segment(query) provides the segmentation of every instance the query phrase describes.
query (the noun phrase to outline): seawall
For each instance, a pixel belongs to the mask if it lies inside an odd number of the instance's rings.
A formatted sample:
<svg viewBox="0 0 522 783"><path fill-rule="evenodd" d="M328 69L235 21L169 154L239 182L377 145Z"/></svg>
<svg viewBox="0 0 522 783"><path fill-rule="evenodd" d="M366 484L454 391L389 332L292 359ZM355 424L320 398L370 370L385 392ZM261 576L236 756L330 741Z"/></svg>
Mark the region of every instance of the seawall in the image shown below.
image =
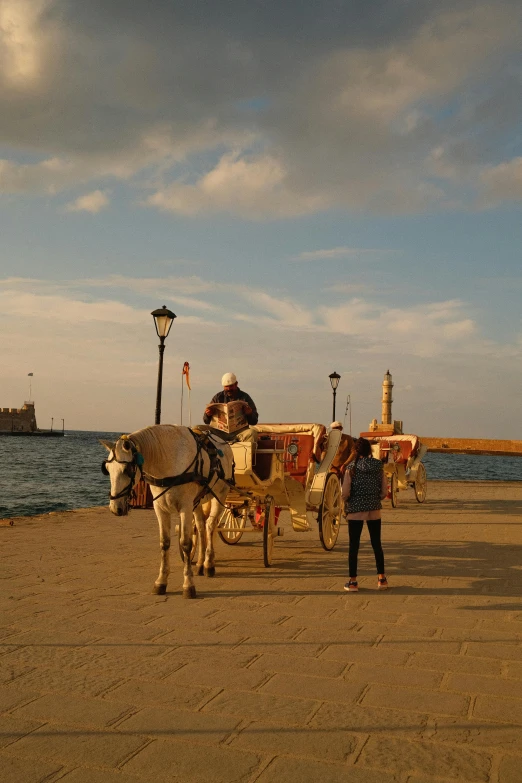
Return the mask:
<svg viewBox="0 0 522 783"><path fill-rule="evenodd" d="M471 454L486 455L509 456L522 456L522 440L469 439L461 438L447 438L419 436L422 443L427 446L429 452L433 452L455 454Z"/></svg>

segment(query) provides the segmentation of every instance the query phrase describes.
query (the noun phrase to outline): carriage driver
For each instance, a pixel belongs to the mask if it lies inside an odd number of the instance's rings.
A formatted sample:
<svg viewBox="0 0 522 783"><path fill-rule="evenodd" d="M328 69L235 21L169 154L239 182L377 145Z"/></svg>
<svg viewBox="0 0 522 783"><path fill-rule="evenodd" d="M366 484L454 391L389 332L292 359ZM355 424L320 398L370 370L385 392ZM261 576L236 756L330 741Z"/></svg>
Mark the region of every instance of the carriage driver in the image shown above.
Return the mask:
<svg viewBox="0 0 522 783"><path fill-rule="evenodd" d="M213 415L212 406L213 403L228 403L234 401L240 401L244 402L243 408L249 427L236 433L230 433L230 437L242 441L256 441L256 432L250 427L258 423L258 413L254 402L250 396L239 388L236 375L230 372L224 374L221 381L223 387L223 391L216 393L205 410L203 418L206 425L210 424ZM227 434L220 432L220 438Z"/></svg>

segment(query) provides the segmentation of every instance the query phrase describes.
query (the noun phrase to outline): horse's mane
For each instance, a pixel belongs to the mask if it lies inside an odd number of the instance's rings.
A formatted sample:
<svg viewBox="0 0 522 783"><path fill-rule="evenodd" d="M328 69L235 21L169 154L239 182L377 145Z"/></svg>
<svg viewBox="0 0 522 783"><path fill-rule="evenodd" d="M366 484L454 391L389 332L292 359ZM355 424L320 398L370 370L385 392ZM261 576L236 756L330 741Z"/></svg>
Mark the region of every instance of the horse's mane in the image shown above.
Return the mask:
<svg viewBox="0 0 522 783"><path fill-rule="evenodd" d="M185 440L184 436L187 428L174 425L152 425L136 431L129 436L134 443L148 465L149 470L153 470L155 475L159 475L162 471L171 469L174 458L179 449L180 441Z"/></svg>

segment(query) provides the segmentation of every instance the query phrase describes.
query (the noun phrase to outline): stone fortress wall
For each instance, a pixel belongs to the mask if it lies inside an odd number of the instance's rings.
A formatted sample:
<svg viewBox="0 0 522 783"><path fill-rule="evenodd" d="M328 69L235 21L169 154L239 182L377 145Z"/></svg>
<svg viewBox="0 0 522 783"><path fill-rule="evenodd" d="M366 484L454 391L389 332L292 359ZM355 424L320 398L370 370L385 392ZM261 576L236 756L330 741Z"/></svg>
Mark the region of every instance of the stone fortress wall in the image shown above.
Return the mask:
<svg viewBox="0 0 522 783"><path fill-rule="evenodd" d="M33 402L25 402L21 409L9 408L0 408L0 432L32 432L37 430L36 418L35 413L35 408Z"/></svg>

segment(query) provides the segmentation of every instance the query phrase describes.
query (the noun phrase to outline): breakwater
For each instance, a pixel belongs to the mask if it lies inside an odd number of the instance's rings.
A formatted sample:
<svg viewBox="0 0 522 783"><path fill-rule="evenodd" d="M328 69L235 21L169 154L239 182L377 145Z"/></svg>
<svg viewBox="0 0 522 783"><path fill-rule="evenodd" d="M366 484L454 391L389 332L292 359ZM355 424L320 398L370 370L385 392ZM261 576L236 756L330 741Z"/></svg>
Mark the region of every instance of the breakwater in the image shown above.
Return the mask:
<svg viewBox="0 0 522 783"><path fill-rule="evenodd" d="M429 451L435 453L460 454L469 454L495 456L522 456L522 440L475 439L453 438L444 438L421 436L420 439L423 444L427 446Z"/></svg>

